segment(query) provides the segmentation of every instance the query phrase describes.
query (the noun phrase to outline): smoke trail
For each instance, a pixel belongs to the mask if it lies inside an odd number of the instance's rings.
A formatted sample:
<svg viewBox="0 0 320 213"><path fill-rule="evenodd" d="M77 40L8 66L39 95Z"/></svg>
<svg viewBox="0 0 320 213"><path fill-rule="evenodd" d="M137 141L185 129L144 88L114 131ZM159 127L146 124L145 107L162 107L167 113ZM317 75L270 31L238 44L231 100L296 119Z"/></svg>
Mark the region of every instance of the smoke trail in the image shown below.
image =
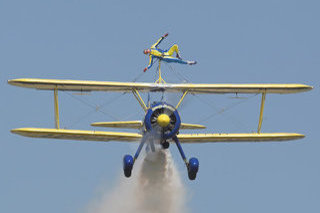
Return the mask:
<svg viewBox="0 0 320 213"><path fill-rule="evenodd" d="M121 176L119 181L111 192L105 194L100 200L89 207L88 213L125 213L129 212L134 213L179 213L186 212L185 201L185 190L182 183L169 151L160 149L154 153L150 152L136 162L132 177L128 179Z"/></svg>

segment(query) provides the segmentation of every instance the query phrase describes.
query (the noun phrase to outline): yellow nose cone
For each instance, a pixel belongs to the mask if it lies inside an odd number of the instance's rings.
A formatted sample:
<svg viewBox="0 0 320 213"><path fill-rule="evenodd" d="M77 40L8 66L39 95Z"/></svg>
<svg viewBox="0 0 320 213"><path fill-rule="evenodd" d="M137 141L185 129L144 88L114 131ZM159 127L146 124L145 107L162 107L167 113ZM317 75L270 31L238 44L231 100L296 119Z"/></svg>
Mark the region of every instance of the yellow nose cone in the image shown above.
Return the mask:
<svg viewBox="0 0 320 213"><path fill-rule="evenodd" d="M157 124L158 122L159 126L163 127L167 127L169 125L170 121L170 119L168 115L166 114L162 114L160 115L159 115L157 119Z"/></svg>

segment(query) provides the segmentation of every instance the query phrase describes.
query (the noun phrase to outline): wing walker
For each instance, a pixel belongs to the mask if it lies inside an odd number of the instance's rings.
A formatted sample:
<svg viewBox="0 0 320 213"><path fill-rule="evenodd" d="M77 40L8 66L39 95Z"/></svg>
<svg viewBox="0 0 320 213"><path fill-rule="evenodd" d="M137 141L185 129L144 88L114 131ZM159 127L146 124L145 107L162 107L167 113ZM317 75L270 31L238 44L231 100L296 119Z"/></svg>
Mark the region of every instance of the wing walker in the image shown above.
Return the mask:
<svg viewBox="0 0 320 213"><path fill-rule="evenodd" d="M139 142L139 146L134 156L129 155L125 155L123 159L123 168L125 177L130 177L135 162L145 144L147 149L154 152L159 144L161 148L167 149L172 142L176 145L185 164L188 172L188 176L190 180L195 180L199 167L199 163L198 159L193 157L188 160L182 148L181 144L185 143L232 142L241 142L286 141L304 138L304 134L292 133L265 133L261 132L265 100L267 94L286 94L310 91L313 87L302 84L218 84L166 83L161 74L160 62L171 62L183 64L195 64L194 61L185 62L181 58L178 48L173 46L167 51L154 50L166 35L159 39L157 43L150 48L150 52L145 50L144 53L149 54L150 58L149 68L155 58L159 59L158 73L159 73L158 79L153 83L125 82L94 81L82 80L71 80L39 79L29 78L8 80L9 84L16 86L41 90L49 90L53 91L54 102L55 128L35 128L31 127L12 129L12 133L28 137L61 139L66 140L103 141ZM189 94L227 94L229 93L238 94L242 93L249 94L261 94L261 102L259 120L256 133L219 133L197 134L188 134L178 133L185 129L202 129L206 127L199 124L194 124L182 123L178 110L185 97ZM119 132L87 130L64 129L60 128L58 96L58 90L67 91L127 92L132 93L145 113L144 119L135 121L111 121L95 122L90 125L97 127L135 129L140 130L139 133ZM163 101L158 101L151 104L144 101L139 93L156 92L180 93L181 97L177 105L172 105ZM159 56L152 55L152 51L161 53ZM173 52L177 54L176 58L172 57Z"/></svg>

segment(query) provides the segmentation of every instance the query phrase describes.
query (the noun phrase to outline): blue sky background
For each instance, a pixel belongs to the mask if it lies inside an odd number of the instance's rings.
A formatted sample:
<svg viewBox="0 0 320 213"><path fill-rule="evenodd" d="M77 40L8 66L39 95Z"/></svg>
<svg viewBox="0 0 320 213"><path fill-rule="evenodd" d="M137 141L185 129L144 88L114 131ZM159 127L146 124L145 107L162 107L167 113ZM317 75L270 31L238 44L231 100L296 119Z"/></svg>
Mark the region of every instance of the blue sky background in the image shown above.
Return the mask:
<svg viewBox="0 0 320 213"><path fill-rule="evenodd" d="M319 80L320 58L319 1L276 0L260 1L247 0L243 1L130 1L16 1L0 1L0 80L1 102L0 107L1 119L0 126L0 212L33 212L60 213L81 212L96 195L100 185L110 188L121 173L121 162L123 154L135 152L136 145L120 143L71 142L26 138L11 134L10 129L20 127L53 127L53 92L12 87L6 83L8 79L24 77L116 81L130 81L141 74L148 61L142 50L148 47L164 33L169 31L169 36L161 45L164 49L176 42L180 46L183 58L198 60L197 66L173 65L174 72L164 65L165 79L170 82L180 82L177 72L196 83L303 83L315 86L314 91L293 95L266 95L265 118L262 128L263 132L297 132L306 134L306 139L285 143L256 143L184 145L187 156L198 156L201 166L198 178L194 183L189 181L183 164L175 147L171 147L175 160L188 191L188 206L192 212L258 212L262 213L277 212L320 212L319 121ZM206 132L249 132L257 130L260 96L255 96L248 99L233 99L234 95L190 97L183 103L180 113L184 122L202 122L208 127ZM132 96L109 93L96 93L85 96L77 96L69 92L59 92L61 127L81 129L92 129L89 124L95 121L112 121L110 114L117 119L140 119L144 115ZM154 70L142 75L139 81L154 81ZM95 106L102 106L103 113L95 112ZM227 109L225 113L217 114L221 109ZM115 99L110 105L103 105Z"/></svg>

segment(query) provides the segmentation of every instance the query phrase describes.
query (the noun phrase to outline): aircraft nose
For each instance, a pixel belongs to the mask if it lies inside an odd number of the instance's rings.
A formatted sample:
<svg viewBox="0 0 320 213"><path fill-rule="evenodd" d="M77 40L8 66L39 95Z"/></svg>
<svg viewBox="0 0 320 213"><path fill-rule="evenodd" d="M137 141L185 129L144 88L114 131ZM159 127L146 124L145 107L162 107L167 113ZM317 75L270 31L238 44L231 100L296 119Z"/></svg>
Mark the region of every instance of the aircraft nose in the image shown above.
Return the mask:
<svg viewBox="0 0 320 213"><path fill-rule="evenodd" d="M170 117L166 114L162 114L158 116L157 121L158 125L162 127L163 127L163 128L168 126L170 122Z"/></svg>

